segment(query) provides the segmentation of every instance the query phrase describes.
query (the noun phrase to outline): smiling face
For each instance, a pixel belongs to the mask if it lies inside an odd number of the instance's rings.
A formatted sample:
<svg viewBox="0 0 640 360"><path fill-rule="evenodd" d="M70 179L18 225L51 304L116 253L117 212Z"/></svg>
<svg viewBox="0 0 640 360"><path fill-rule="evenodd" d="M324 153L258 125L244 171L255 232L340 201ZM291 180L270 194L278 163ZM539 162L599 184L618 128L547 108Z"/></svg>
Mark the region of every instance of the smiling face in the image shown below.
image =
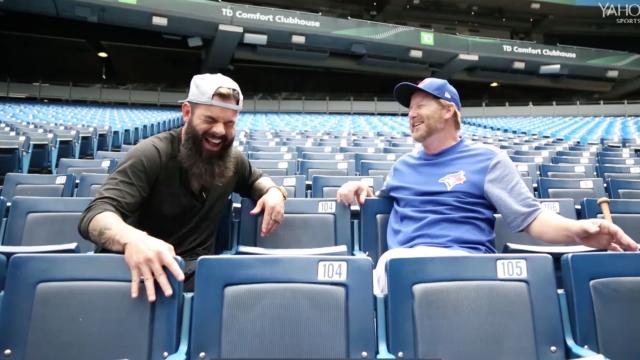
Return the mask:
<svg viewBox="0 0 640 360"><path fill-rule="evenodd" d="M183 165L190 173L192 180L206 187L216 182L220 182L230 175L228 171L231 167L230 158L230 151L234 141L235 133L235 125L238 114L237 110L228 109L213 105L183 103L183 115L185 119L185 124L182 134L182 142L180 148L179 158ZM236 104L233 99L226 99L215 96L212 99L232 104Z"/></svg>
<svg viewBox="0 0 640 360"><path fill-rule="evenodd" d="M414 140L421 143L438 133L444 131L446 128L448 113L447 105L445 105L438 99L422 91L417 91L412 95L409 110L409 116L411 135Z"/></svg>

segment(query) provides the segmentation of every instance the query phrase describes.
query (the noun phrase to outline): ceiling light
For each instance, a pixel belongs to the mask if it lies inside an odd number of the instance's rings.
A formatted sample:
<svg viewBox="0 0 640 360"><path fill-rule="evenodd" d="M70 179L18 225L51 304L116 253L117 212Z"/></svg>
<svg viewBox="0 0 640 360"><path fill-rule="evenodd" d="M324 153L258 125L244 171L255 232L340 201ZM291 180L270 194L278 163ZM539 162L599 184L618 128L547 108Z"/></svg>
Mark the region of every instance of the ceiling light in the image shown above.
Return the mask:
<svg viewBox="0 0 640 360"><path fill-rule="evenodd" d="M416 49L410 49L409 53L409 57L416 58L422 58L423 54L422 50Z"/></svg>
<svg viewBox="0 0 640 360"><path fill-rule="evenodd" d="M607 70L606 74L604 75L608 78L617 78L619 75L619 70Z"/></svg>
<svg viewBox="0 0 640 360"><path fill-rule="evenodd" d="M162 26L167 26L168 24L168 19L167 17L157 16L152 16L152 23L153 25Z"/></svg>
<svg viewBox="0 0 640 360"><path fill-rule="evenodd" d="M524 70L526 65L526 63L522 61L513 61L512 66L513 69L520 70Z"/></svg>
<svg viewBox="0 0 640 360"><path fill-rule="evenodd" d="M499 83L494 81L495 82L490 83L490 87L498 87L499 85Z"/></svg>
<svg viewBox="0 0 640 360"><path fill-rule="evenodd" d="M530 4L530 8L535 10L539 10L541 8L541 4L537 2L533 2Z"/></svg>
<svg viewBox="0 0 640 360"><path fill-rule="evenodd" d="M296 44L304 45L306 42L306 36L293 34L292 36L291 34L291 43Z"/></svg>
<svg viewBox="0 0 640 360"><path fill-rule="evenodd" d="M104 51L101 51L97 53L97 56L102 58L106 58L108 57L108 53Z"/></svg>

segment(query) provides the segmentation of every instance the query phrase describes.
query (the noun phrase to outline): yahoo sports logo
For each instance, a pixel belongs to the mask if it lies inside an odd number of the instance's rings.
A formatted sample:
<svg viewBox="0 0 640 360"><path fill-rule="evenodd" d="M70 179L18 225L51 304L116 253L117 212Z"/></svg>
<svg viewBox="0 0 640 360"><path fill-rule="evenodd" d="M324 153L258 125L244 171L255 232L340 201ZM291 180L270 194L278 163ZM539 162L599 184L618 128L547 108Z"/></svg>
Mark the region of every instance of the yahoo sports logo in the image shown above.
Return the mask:
<svg viewBox="0 0 640 360"><path fill-rule="evenodd" d="M640 24L640 3L610 3L598 3L599 6L602 12L602 18L615 18L617 23L622 24Z"/></svg>

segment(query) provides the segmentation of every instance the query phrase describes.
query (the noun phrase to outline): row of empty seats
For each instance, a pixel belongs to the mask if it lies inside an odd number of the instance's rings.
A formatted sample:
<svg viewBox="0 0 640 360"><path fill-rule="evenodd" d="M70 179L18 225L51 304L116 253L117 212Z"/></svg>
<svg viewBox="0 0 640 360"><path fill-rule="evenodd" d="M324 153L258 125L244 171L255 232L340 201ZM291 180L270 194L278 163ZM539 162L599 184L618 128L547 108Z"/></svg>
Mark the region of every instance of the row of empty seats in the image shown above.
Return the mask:
<svg viewBox="0 0 640 360"><path fill-rule="evenodd" d="M168 275L175 293L150 304L142 297L130 299L130 273L121 255L15 255L9 261L6 284L0 312L0 345L6 357L17 359L61 358L68 359L97 359L340 358L509 359L564 359L601 353L612 359L625 360L636 359L640 351L638 297L640 293L640 255L633 253L570 254L562 258L563 291L556 291L552 259L547 255L484 255L460 257L393 259L388 263L389 295L376 298L372 295L372 262L364 257L233 256L203 257L198 260L195 293L183 294L181 284Z"/></svg>

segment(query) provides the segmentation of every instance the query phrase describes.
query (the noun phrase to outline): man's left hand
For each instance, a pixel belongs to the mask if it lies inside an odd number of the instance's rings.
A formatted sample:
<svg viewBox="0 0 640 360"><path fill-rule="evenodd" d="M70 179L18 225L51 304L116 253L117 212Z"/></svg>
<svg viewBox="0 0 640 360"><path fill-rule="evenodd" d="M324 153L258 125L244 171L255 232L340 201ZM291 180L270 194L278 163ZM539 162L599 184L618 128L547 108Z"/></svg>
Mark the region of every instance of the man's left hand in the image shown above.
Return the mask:
<svg viewBox="0 0 640 360"><path fill-rule="evenodd" d="M285 201L282 193L276 188L271 188L259 199L254 209L251 210L250 215L256 215L263 211L263 220L261 230L261 236L267 236L277 229L283 220L284 216L284 203Z"/></svg>

